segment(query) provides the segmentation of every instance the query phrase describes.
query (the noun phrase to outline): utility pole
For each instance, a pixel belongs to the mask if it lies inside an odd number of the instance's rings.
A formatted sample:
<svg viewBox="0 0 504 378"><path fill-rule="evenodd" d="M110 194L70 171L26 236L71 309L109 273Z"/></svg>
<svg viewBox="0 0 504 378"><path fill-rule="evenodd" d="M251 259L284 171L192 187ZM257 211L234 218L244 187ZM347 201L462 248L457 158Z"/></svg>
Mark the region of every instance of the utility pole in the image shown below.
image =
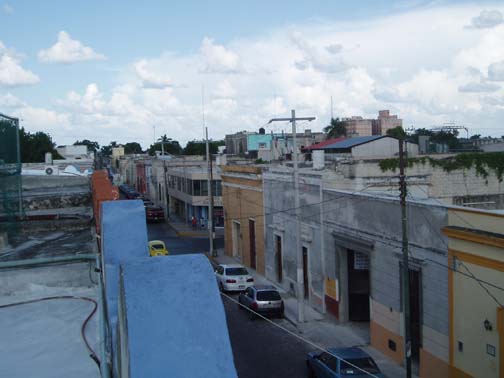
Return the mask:
<svg viewBox="0 0 504 378"><path fill-rule="evenodd" d="M205 122L204 95L204 87L202 87L202 117L203 123L205 130L206 152L206 156L208 167L207 173L208 179L207 178L208 194L209 203L208 210L208 219L209 241L209 254L214 257L218 255L217 254L214 245L214 231L213 213L214 201L212 189L213 175L212 163L209 145L208 134L208 128Z"/></svg>
<svg viewBox="0 0 504 378"><path fill-rule="evenodd" d="M304 277L303 272L304 268L303 263L303 255L301 243L300 203L299 194L299 181L298 158L298 150L296 134L296 121L311 121L315 120L315 117L304 117L296 118L295 111L294 108L291 112L291 118L273 118L267 123L278 121L283 122L288 121L292 123L293 146L294 184L294 191L296 223L296 253L297 287L298 315L298 322L304 322Z"/></svg>
<svg viewBox="0 0 504 378"><path fill-rule="evenodd" d="M406 199L407 192L407 188L405 176L405 168L403 139L399 139L399 165L400 173L399 177L400 191L400 202L402 226L402 242L403 264L402 274L403 298L404 326L405 361L406 367L406 377L411 378L411 341L410 330L411 330L410 307L409 276L408 238L408 231Z"/></svg>

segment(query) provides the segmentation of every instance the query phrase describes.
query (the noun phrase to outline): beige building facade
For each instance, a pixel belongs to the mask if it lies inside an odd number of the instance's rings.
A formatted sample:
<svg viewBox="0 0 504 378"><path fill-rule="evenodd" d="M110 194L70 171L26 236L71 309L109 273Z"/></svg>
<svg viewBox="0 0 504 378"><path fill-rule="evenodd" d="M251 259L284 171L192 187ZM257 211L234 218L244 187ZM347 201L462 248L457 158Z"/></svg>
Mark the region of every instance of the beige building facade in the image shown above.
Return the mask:
<svg viewBox="0 0 504 378"><path fill-rule="evenodd" d="M347 132L347 136L362 136L383 135L387 135L387 130L400 126L402 127L402 119L399 119L397 115L391 115L389 110L380 110L377 119L365 119L360 116L355 116L348 118L343 118Z"/></svg>
<svg viewBox="0 0 504 378"><path fill-rule="evenodd" d="M222 167L221 177L222 183L222 198L224 210L225 244L225 254L237 258L245 265L256 270L261 274L265 275L264 244L264 218L263 195L262 168L255 166L247 166L231 165Z"/></svg>
<svg viewBox="0 0 504 378"><path fill-rule="evenodd" d="M500 378L504 377L504 222L504 214L500 213L461 209L449 209L449 225L442 230L449 239L448 261L449 267L449 282L450 351L449 355L450 377L463 377Z"/></svg>

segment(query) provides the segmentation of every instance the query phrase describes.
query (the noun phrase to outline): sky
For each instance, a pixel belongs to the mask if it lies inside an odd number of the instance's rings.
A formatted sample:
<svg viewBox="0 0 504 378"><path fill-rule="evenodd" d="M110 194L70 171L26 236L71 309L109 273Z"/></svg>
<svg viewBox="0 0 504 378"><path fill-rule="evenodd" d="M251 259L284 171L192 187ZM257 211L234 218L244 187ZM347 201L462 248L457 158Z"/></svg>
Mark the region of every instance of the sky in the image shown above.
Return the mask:
<svg viewBox="0 0 504 378"><path fill-rule="evenodd" d="M261 127L274 132L291 130L288 123L266 124L272 117L288 117L293 108L300 117L317 116L316 121L299 123L298 128L319 131L334 117L362 116L375 119L379 110L388 109L402 119L405 128L433 127L451 123L469 128L469 133L499 137L504 134L504 3L498 2L464 1L383 0L351 2L329 1L189 1L180 2L154 1L26 1L0 1L0 113L20 118L20 123L28 132L43 131L49 133L57 145L72 144L77 140L90 139L101 144L139 142L145 149L163 134L182 143L204 138L204 124L208 127L209 137L215 140L239 131L256 131Z"/></svg>

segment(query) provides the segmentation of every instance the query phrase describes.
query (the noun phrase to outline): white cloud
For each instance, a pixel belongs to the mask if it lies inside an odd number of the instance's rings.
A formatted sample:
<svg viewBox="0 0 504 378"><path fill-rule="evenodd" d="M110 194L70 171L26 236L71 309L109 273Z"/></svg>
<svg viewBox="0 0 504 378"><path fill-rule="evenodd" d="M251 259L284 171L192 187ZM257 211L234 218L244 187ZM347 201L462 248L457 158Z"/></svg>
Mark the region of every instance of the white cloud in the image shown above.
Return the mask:
<svg viewBox="0 0 504 378"><path fill-rule="evenodd" d="M213 39L205 37L202 42L200 50L202 56L204 60L204 65L203 72L210 73L237 73L241 70L240 59L237 54L221 45L215 44Z"/></svg>
<svg viewBox="0 0 504 378"><path fill-rule="evenodd" d="M500 89L500 86L493 83L490 83L482 81L483 82L472 82L459 86L459 91L462 92L471 92L475 93L482 92L494 92Z"/></svg>
<svg viewBox="0 0 504 378"><path fill-rule="evenodd" d="M6 3L2 5L2 9L5 14L10 15L14 13L14 9L10 4Z"/></svg>
<svg viewBox="0 0 504 378"><path fill-rule="evenodd" d="M6 48L0 40L0 87L3 86L11 87L27 85L32 85L38 83L40 80L38 76L32 72L23 68L20 64L20 59L14 51Z"/></svg>
<svg viewBox="0 0 504 378"><path fill-rule="evenodd" d="M482 10L478 16L472 18L471 23L469 27L481 29L486 28L492 28L503 23L504 22L502 13L498 10Z"/></svg>
<svg viewBox="0 0 504 378"><path fill-rule="evenodd" d="M107 58L104 55L97 53L90 47L83 45L80 41L72 39L66 31L60 31L58 34L57 41L54 45L47 49L39 50L38 57L39 61L46 63L73 63L82 61L99 60L103 60Z"/></svg>
<svg viewBox="0 0 504 378"><path fill-rule="evenodd" d="M300 32L296 32L291 35L291 41L300 51L302 55L302 59L295 62L295 66L300 70L305 70L309 68L312 68L317 71L329 73L333 73L340 72L348 68L346 64L343 62L342 57L338 55L342 50L342 44L331 44L322 48L318 48L307 41Z"/></svg>
<svg viewBox="0 0 504 378"><path fill-rule="evenodd" d="M504 81L504 60L499 62L493 63L488 67L488 79L494 81Z"/></svg>
<svg viewBox="0 0 504 378"><path fill-rule="evenodd" d="M142 59L134 64L134 68L137 75L142 81L144 87L149 88L162 88L172 86L172 82L170 78L166 75L162 73L156 73L149 69L147 59Z"/></svg>
<svg viewBox="0 0 504 378"><path fill-rule="evenodd" d="M84 88L77 88L55 103L57 114L68 116L68 129L50 128L63 138L57 143L72 143L77 135L108 144L111 140L140 142L145 148L153 141L153 125L158 136L163 133L182 142L203 138L201 96L201 85L205 87L206 120L211 137L215 139L239 130L256 130L271 118L288 116L294 108L299 116L317 116L317 120L309 124L300 123L299 128L308 127L315 131L321 130L329 121L333 96L334 116L343 117L355 115L374 118L379 109L389 109L403 119L406 126L429 127L451 121L469 126L474 133L501 135L502 89L490 92L503 84L495 81L499 76L499 62L504 62L504 25L469 31L464 27L471 18L482 11L481 5L441 6L436 5L363 21L311 23L279 28L248 39L237 39L220 45L209 37L204 38L199 50L191 53L161 52L158 57L132 60L115 78L119 85L109 89L100 83L91 84ZM278 123L266 126L267 132L288 130L291 125ZM485 128L483 132L477 131L477 127Z"/></svg>
<svg viewBox="0 0 504 378"><path fill-rule="evenodd" d="M0 95L0 107L12 108L16 108L21 107L25 105L23 101L22 101L18 98L10 93L8 93L4 95Z"/></svg>
<svg viewBox="0 0 504 378"><path fill-rule="evenodd" d="M235 97L237 93L235 89L232 85L229 80L226 79L217 83L216 87L213 93L214 96L218 98L228 98Z"/></svg>

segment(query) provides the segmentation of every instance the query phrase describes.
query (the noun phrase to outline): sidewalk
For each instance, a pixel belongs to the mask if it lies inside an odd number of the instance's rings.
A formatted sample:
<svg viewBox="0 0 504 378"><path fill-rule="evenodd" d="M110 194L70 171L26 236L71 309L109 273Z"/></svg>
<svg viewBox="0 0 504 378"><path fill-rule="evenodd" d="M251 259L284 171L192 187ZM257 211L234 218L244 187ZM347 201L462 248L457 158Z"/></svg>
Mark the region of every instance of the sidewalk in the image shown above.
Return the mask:
<svg viewBox="0 0 504 378"><path fill-rule="evenodd" d="M202 228L199 224L193 228L191 224L185 221L181 218L173 214L168 218L167 223L174 229L178 236L186 237L207 238L209 237L209 230L205 227ZM223 237L223 228L216 228L215 233L215 238Z"/></svg>
<svg viewBox="0 0 504 378"><path fill-rule="evenodd" d="M320 346L324 348L335 347L342 347L359 346L369 354L375 361L383 372L388 378L405 377L406 373L405 369L397 364L391 359L369 345L369 331L367 326L359 323L353 323L337 324L334 320L329 320L322 314L307 305L305 307L305 321L301 323L297 321L297 299L287 292L252 269L247 267L256 284L263 285L271 285L276 287L284 300L285 310L285 317L291 325L292 331ZM240 263L237 259L224 255L222 250L218 250L218 257L208 257L213 265L231 263Z"/></svg>

